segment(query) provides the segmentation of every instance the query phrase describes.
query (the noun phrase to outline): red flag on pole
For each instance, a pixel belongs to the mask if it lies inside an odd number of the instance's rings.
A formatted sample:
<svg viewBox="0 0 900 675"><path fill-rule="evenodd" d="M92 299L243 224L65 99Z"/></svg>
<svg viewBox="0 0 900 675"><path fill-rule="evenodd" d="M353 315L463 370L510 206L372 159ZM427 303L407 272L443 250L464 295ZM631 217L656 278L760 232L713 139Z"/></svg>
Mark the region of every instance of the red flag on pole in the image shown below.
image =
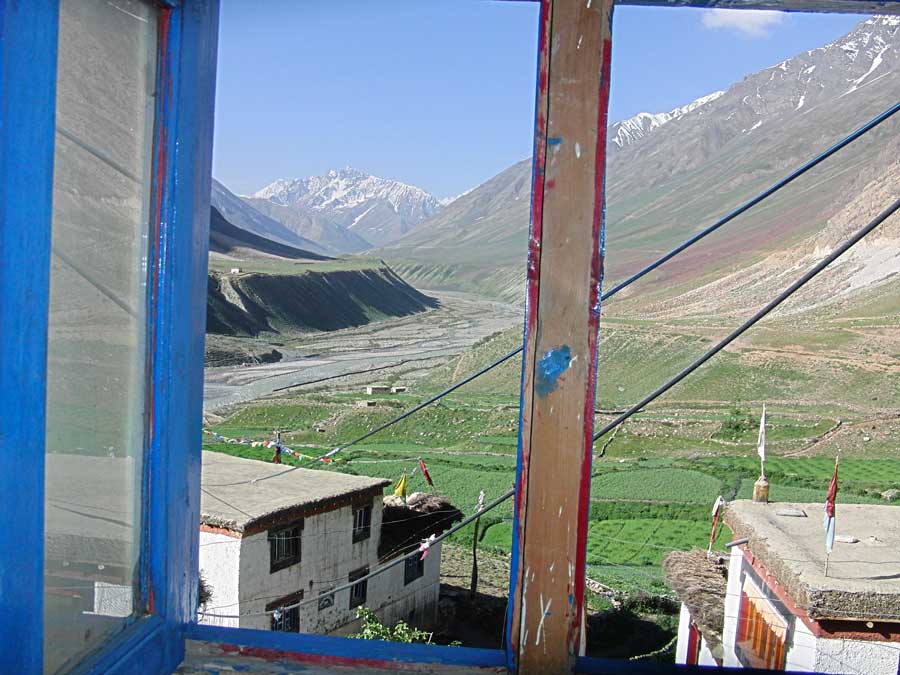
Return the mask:
<svg viewBox="0 0 900 675"><path fill-rule="evenodd" d="M424 477L429 486L434 487L434 484L428 472L424 462L420 457L419 464Z"/></svg>
<svg viewBox="0 0 900 675"><path fill-rule="evenodd" d="M825 516L824 521L826 537L825 545L827 555L832 552L835 535L835 502L838 489L838 472L839 458L836 458L834 471L828 491L825 506Z"/></svg>

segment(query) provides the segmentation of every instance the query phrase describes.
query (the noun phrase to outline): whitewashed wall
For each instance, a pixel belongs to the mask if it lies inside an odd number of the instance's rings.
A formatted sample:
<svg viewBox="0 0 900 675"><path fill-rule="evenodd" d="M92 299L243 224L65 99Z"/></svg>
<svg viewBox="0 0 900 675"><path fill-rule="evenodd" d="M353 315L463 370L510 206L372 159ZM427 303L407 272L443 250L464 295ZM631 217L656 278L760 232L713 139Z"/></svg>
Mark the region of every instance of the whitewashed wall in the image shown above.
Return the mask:
<svg viewBox="0 0 900 675"><path fill-rule="evenodd" d="M240 590L241 612L258 613L265 611L265 605L281 597L303 590L305 600L318 597L322 592L347 582L350 573L365 566L374 569L377 565L377 553L382 517L382 499L373 499L371 537L356 543L352 542L353 507L349 505L332 511L305 518L302 534L301 562L270 574L270 548L266 531L246 537L242 541L240 560ZM333 606L320 612L317 601L301 606L301 631L320 633L328 632L354 619L356 612L349 609L349 589L336 594ZM271 626L268 616L241 618L241 627L267 629ZM369 581L369 594L375 583Z"/></svg>
<svg viewBox="0 0 900 675"><path fill-rule="evenodd" d="M785 669L791 671L810 672L815 670L816 661L817 639L802 620L795 620L793 636L785 657Z"/></svg>
<svg viewBox="0 0 900 675"><path fill-rule="evenodd" d="M682 602L680 612L676 648L675 660L676 664L683 665L687 664L687 654L692 617L686 605ZM697 665L710 666L718 666L711 649L705 638L701 636L700 647Z"/></svg>
<svg viewBox="0 0 900 675"><path fill-rule="evenodd" d="M367 605L374 610L384 625L394 625L398 620L403 620L413 627L430 630L434 627L439 594L440 579L441 544L432 545L424 563L424 575L405 586L404 564L400 564L371 580Z"/></svg>
<svg viewBox="0 0 900 675"><path fill-rule="evenodd" d="M687 663L687 651L689 639L691 618L690 613L685 604L681 602L675 657L676 664L683 665Z"/></svg>
<svg viewBox="0 0 900 675"><path fill-rule="evenodd" d="M899 672L898 651L900 644L882 642L824 639L817 639L816 659L813 671L821 673L849 673L863 675L895 675Z"/></svg>
<svg viewBox="0 0 900 675"><path fill-rule="evenodd" d="M797 618L794 624L793 636L786 655L785 670L797 672L810 672L855 675L896 675L900 670L900 644L896 643L821 638L816 636L801 619ZM745 563L742 551L735 547L732 551L729 566L729 575L725 609L724 648L726 667L741 667L734 650L741 593L740 575ZM679 648L681 645L681 632L679 632Z"/></svg>
<svg viewBox="0 0 900 675"><path fill-rule="evenodd" d="M212 589L212 597L205 608L206 612L222 614L237 614L239 610L239 575L241 548L241 539L221 534L207 532L200 530L199 568ZM203 624L238 627L238 619L224 619L200 616L198 620Z"/></svg>
<svg viewBox="0 0 900 675"><path fill-rule="evenodd" d="M740 547L736 546L731 549L729 562L728 577L725 602L723 632L723 666L728 667L743 667L736 655L735 650L741 594L741 573L744 562L743 553Z"/></svg>
<svg viewBox="0 0 900 675"><path fill-rule="evenodd" d="M349 506L305 518L301 542L301 562L270 574L270 548L267 531L239 539L200 531L200 568L213 589L213 597L205 610L211 613L248 615L239 620L200 617L200 623L268 630L271 624L270 616L264 615L266 605L277 599L303 590L305 604L300 607L300 628L301 632L346 634L357 631L356 608L350 609L350 589L334 593L333 604L320 610L318 599L334 587L347 583L351 572L367 566L371 572L378 567L378 548L382 519L382 499L374 498L370 537L357 543L352 542L353 507ZM406 586L404 564L400 564L368 580L366 606L374 611L381 621L390 626L402 619L414 627L429 630L434 626L439 598L441 545L433 545L426 559L424 575Z"/></svg>

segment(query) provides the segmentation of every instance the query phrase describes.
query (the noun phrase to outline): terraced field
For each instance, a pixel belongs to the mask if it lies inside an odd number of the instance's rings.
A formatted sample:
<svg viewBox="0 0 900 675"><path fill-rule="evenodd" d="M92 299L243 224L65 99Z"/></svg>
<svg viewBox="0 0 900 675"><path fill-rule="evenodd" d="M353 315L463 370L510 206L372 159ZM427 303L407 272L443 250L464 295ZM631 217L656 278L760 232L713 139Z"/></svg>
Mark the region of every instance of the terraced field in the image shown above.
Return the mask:
<svg viewBox="0 0 900 675"><path fill-rule="evenodd" d="M735 422L735 410L702 407L679 410L677 419L671 410L650 412L617 436L604 457L595 458L588 551L589 576L626 593L639 590L667 593L658 564L668 551L707 545L711 505L717 496L748 498L760 470L755 451L755 432L738 431L736 441L727 440ZM397 479L424 459L435 482L434 491L447 497L465 513L473 512L481 489L491 499L507 491L514 483L518 409L513 398L486 393L450 397L336 456L331 464L305 462L310 468ZM212 431L232 439L266 440L275 428L282 429L285 442L296 451L313 457L364 433L420 401L420 394L364 396L376 402L375 407L356 407L361 394L347 393L311 393L253 403L238 410L212 427ZM834 420L810 416L790 417L776 412L770 416L768 434L775 449L767 465L772 501L823 502L833 466L832 456L786 457L774 453L800 447L834 426ZM838 503L887 503L879 493L900 487L900 460L889 456L871 459L849 456L843 460ZM511 542L511 509L509 501L482 518L483 532L479 545L487 552L506 554ZM271 451L236 443L216 442L206 435L205 448L268 461ZM431 491L418 470L407 478L410 491ZM455 536L461 547L472 541L470 528ZM729 535L724 529L716 542L722 547ZM297 465L301 461L289 456L284 463Z"/></svg>
<svg viewBox="0 0 900 675"><path fill-rule="evenodd" d="M767 471L771 500L823 503L837 453L842 455L839 503L891 503L881 494L900 489L900 417L895 406L900 397L900 338L890 328L900 317L878 315L874 306L851 316L832 315L817 324L796 320L768 323L713 359L690 378L595 444L587 558L587 576L628 598L670 594L659 565L669 551L708 546L711 506L718 495L731 499L747 499L760 472L755 443L762 404L767 404ZM334 457L330 464L309 464L309 468L396 479L406 472L410 491L432 491L446 496L465 513L473 513L481 489L489 501L510 489L515 479L521 362L514 358L450 396ZM352 378L340 378L222 409L209 419L211 431L230 438L269 439L278 428L289 446L307 456L316 456L360 436L520 345L519 327L483 335L457 356L443 354L409 374L398 368ZM689 363L730 328L715 322L649 321L606 317L602 333L595 425L604 424ZM491 594L504 587L512 530L510 502L481 517L480 557L489 562ZM445 583L465 586L466 556L471 556L472 527L460 531L453 539L454 563ZM206 435L205 448L268 460L271 452L236 443L216 442ZM366 395L363 386L379 382L406 385L410 390L399 395ZM360 350L349 333L304 344L304 350L323 345ZM425 461L436 486L430 488L416 468L419 457ZM609 597L591 595L589 603L594 610L609 608ZM722 527L714 545L721 551L732 534ZM652 618L646 618L668 632L673 617ZM363 399L374 405L357 407Z"/></svg>

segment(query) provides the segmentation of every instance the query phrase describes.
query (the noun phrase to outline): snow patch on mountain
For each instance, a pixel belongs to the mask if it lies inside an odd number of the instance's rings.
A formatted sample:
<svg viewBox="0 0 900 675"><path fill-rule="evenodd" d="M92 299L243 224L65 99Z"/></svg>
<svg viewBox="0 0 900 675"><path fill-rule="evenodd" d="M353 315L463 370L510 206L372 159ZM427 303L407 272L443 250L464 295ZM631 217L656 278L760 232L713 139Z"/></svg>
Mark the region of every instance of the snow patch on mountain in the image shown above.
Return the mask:
<svg viewBox="0 0 900 675"><path fill-rule="evenodd" d="M425 190L399 181L371 175L348 166L339 170L332 170L322 175L296 179L279 178L250 196L254 199L262 199L302 214L307 214L332 227L351 229L373 246L382 245L399 237L442 208L441 202Z"/></svg>
<svg viewBox="0 0 900 675"><path fill-rule="evenodd" d="M381 178L359 171L348 166L340 170L332 170L323 175L299 179L278 179L256 192L251 197L265 199L287 206L303 206L317 210L352 209L367 201L378 199L388 202L398 214L402 209L417 208L429 213L440 207L437 199L422 189L394 180Z"/></svg>
<svg viewBox="0 0 900 675"><path fill-rule="evenodd" d="M670 122L676 120L717 99L726 93L725 91L716 91L670 111L662 113L652 113L642 112L628 119L613 124L610 130L611 134L611 141L621 148L631 144L648 135L653 131Z"/></svg>

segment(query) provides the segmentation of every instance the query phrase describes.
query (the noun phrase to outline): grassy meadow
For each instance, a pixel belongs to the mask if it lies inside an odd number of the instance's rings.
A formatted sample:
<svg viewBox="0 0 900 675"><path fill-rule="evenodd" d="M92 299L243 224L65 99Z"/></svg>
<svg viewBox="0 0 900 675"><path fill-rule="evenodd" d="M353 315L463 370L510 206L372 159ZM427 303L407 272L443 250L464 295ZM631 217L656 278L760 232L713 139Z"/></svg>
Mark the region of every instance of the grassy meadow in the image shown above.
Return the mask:
<svg viewBox="0 0 900 675"><path fill-rule="evenodd" d="M767 473L772 501L823 504L837 453L842 457L838 503L891 504L882 494L900 488L900 415L895 407L900 395L900 315L897 303L874 303L812 322L799 315L763 323L595 445L587 551L587 576L615 590L626 603L641 603L646 595L671 595L660 566L669 551L708 546L711 506L719 494L728 499L748 499L759 471L756 443L761 405L767 404ZM474 512L481 489L489 501L507 491L515 482L521 360L514 358L437 403L337 455L334 462L309 468L396 479L425 460L438 492L467 514ZM407 394L370 396L337 380L325 386L247 404L220 418L210 429L226 437L265 440L280 428L287 446L312 457L357 437L521 345L520 331L510 330L487 337L466 352L410 382L383 377L384 381L410 386ZM713 321L655 321L604 317L601 336L595 427L605 424L697 358L731 328ZM508 501L481 518L479 548L485 586L505 589L512 530L512 507ZM452 584L465 577L473 531L471 526L454 535ZM272 451L234 443L218 443L204 435L205 449L268 460ZM664 631L671 632L675 616L641 614ZM409 478L409 491L431 491L419 471ZM610 609L610 598L588 595L593 610ZM732 535L723 526L714 544L721 551ZM373 407L356 407L362 398L376 402Z"/></svg>
<svg viewBox="0 0 900 675"><path fill-rule="evenodd" d="M772 501L823 502L837 450L843 455L839 502L888 504L880 493L900 486L900 461L894 453L898 437L897 417L879 407L870 394L891 399L893 378L873 378L866 396L830 381L807 386L808 397L791 399L792 392L803 383L815 382L814 372L791 369L787 362L764 362L754 370L737 354L726 354L699 373L706 389L694 383L677 390L624 424L599 457L605 438L596 444L591 495L592 504L588 548L588 575L623 592L668 593L659 564L670 550L707 546L711 505L719 494L728 499L748 498L760 470L755 446L761 403L750 399L754 381L768 383L758 391L768 403L768 474ZM396 479L423 458L435 482L434 491L447 497L465 513L472 513L481 489L490 501L514 484L517 443L519 362L514 358L489 375L337 456L332 464L319 463L311 468ZM228 438L271 439L273 429L281 429L287 446L313 456L350 440L399 414L449 383L516 346L507 332L483 341L470 352L414 384L407 394L366 396L362 391L316 391L254 402L234 411L210 429ZM604 341L612 354L602 358L596 424L604 422L667 375L682 367L708 340L694 335L671 336L639 326L606 330ZM511 538L511 508L508 502L483 517L480 545L486 554L507 555ZM268 461L271 451L233 443L215 443L207 434L204 448ZM430 490L419 472L409 479L409 491ZM647 354L633 374L625 367L641 354ZM471 541L471 529L455 535L459 545ZM730 536L723 529L716 544L720 549ZM356 407L357 400L375 400L374 407ZM824 401L822 390L845 393ZM300 463L288 456L286 464Z"/></svg>

